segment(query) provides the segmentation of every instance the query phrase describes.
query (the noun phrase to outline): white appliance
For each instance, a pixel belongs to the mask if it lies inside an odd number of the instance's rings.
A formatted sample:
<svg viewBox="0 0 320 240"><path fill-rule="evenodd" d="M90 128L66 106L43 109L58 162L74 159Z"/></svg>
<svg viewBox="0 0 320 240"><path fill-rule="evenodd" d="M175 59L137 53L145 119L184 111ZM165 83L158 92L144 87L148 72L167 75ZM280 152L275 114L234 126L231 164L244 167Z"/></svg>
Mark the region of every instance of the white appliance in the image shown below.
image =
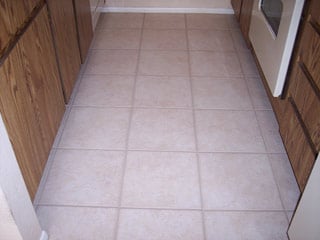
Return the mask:
<svg viewBox="0 0 320 240"><path fill-rule="evenodd" d="M255 0L254 2L252 15L249 33L249 37L253 46L254 50L273 96L277 97L281 95L284 85L287 71L292 52L301 15L304 2L304 0Z"/></svg>

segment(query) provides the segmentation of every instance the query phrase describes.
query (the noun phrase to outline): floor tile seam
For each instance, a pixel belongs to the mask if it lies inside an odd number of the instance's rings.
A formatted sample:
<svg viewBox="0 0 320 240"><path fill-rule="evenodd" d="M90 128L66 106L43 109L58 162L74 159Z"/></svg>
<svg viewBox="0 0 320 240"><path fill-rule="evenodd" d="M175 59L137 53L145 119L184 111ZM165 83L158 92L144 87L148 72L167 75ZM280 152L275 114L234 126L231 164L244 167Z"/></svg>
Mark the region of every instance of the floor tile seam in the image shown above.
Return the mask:
<svg viewBox="0 0 320 240"><path fill-rule="evenodd" d="M283 201L281 192L279 187L277 178L276 177L274 169L273 169L269 155L270 154L269 152L267 158L268 160L268 164L271 170L273 178L273 180L276 186L278 195L281 205L283 209L284 211L285 209L284 201ZM266 139L263 133L261 124L259 120L258 119L257 111L254 111L255 117L258 124L258 126L260 134L262 137L265 149L267 153L269 151L266 143ZM286 215L286 219L288 220L288 218ZM252 98L251 99L252 101Z"/></svg>
<svg viewBox="0 0 320 240"><path fill-rule="evenodd" d="M74 104L73 107L74 109L79 108L93 108L102 109L128 109L133 108L139 110L139 109L144 110L142 109L149 110L185 110L206 111L236 111L241 112L241 111L245 112L256 111L270 111L270 109L265 109L245 108L226 108L228 107L222 108L216 108L212 107L210 108L186 106L171 106L173 107L166 106L168 107L162 106L145 106L133 105L135 106L129 105L125 105L121 106L100 104Z"/></svg>
<svg viewBox="0 0 320 240"><path fill-rule="evenodd" d="M132 148L124 149L126 148L121 149L111 148L100 148L76 147L56 147L55 150L80 150L97 151L101 151L128 152L157 152L162 153L160 152L168 153L172 152L173 153L189 153L210 154L262 154L260 155L267 154L286 154L284 153L280 153L256 151L249 152L247 151L212 151L200 150L196 151L180 150L174 150L170 149L166 150L156 149L142 149Z"/></svg>
<svg viewBox="0 0 320 240"><path fill-rule="evenodd" d="M82 208L103 209L116 209L120 211L121 210L141 210L162 211L184 211L205 212L229 212L250 213L259 213L264 212L262 213L271 212L277 212L282 213L291 212L294 210L272 209L223 209L203 208L205 209L197 208L188 208L166 207L147 207L127 206L123 206L117 207L119 206L105 205L95 205L63 204L52 204L44 203L46 204L41 204L37 205L37 208L42 207L51 207L72 208Z"/></svg>
<svg viewBox="0 0 320 240"><path fill-rule="evenodd" d="M156 49L144 49L140 47L138 48L132 48L128 49L124 48L108 48L91 49L91 53L94 52L103 52L114 51L118 51L139 52L137 51L144 52L198 52L219 53L235 53L238 51L234 50L227 50L229 51L223 50L194 50L189 48L189 47L185 49L174 49L170 48ZM250 76L249 74L248 76Z"/></svg>
<svg viewBox="0 0 320 240"><path fill-rule="evenodd" d="M283 200L281 196L281 192L279 186L278 187L278 182L275 176L275 173L271 163L269 155L268 156L267 154L268 164L272 173L274 183L275 183L277 189L277 193L279 199L283 210L285 210L285 208ZM269 154L268 151L270 150L268 150L265 137L263 133L261 124L259 120L258 119L257 112L258 111L254 110L254 114L257 122L260 135L262 138L265 150ZM252 105L254 106L253 98L250 92L249 85L248 81L245 81L247 89ZM244 71L242 65L240 64L241 65L241 69L244 75ZM240 57L238 51L237 54L238 58L240 61ZM287 215L286 218L288 221Z"/></svg>
<svg viewBox="0 0 320 240"><path fill-rule="evenodd" d="M126 149L125 155L122 166L122 170L121 177L119 193L118 202L118 207L121 207L122 203L122 200L124 192L124 184L126 171L128 154L130 135L132 125L134 110L134 103L136 91L137 80L139 69L140 60L141 54L142 39L143 33L143 29L145 21L145 14L143 14L142 24L142 28L140 32L140 39L136 65L135 72L134 82L132 91L130 112L128 125L125 146L125 151ZM119 230L120 222L120 210L118 210L117 214L113 239L116 240L118 239Z"/></svg>
<svg viewBox="0 0 320 240"><path fill-rule="evenodd" d="M40 183L37 190L33 203L33 205L36 209L39 204L40 204L42 196L50 174L52 167L54 159L56 155L57 150L52 148L49 155L46 165L41 178Z"/></svg>
<svg viewBox="0 0 320 240"><path fill-rule="evenodd" d="M275 183L277 187L278 193L281 203L282 207L284 211L294 211L294 208L293 210L289 209L286 209L286 205L285 207L283 196L282 197L280 186L277 178L275 172L275 170L271 162L272 161L271 158L270 153L266 154L268 155L268 162L270 166L273 176ZM286 213L286 217L288 221L288 225L290 222L290 220ZM283 154L285 154L284 152Z"/></svg>
<svg viewBox="0 0 320 240"><path fill-rule="evenodd" d="M202 185L201 180L201 165L198 150L199 150L197 133L196 128L196 119L194 107L194 99L193 82L191 79L192 75L191 64L191 56L189 38L188 34L188 30L185 31L187 44L188 53L187 51L188 68L189 80L191 99L192 108L193 128L193 132L194 136L193 137L195 146L196 154L197 175L198 180L199 194L200 200L202 229L203 235L203 240L207 240L207 232L206 228L204 210L203 212L204 206L204 198ZM184 18L186 26L187 28L187 14L184 14Z"/></svg>
<svg viewBox="0 0 320 240"><path fill-rule="evenodd" d="M60 134L55 136L58 137L56 144L55 142L56 147L53 145L51 148L50 153L45 166L47 172L46 174L42 176L37 192L38 193L39 189L41 192L38 198L39 199L34 199L37 201L36 206L39 202L40 203L42 195L46 185L48 179L50 175L51 170L55 157L57 151L57 147L59 147L63 134L65 129L72 109L73 103L78 92L83 76L83 74L87 65L88 60L86 59L87 60L83 63L85 64L80 65L80 71L77 77L77 79L70 97L68 105L66 105L64 115L60 123L60 128L62 128L57 131L59 132L60 130ZM45 178L42 184L42 179L44 176Z"/></svg>

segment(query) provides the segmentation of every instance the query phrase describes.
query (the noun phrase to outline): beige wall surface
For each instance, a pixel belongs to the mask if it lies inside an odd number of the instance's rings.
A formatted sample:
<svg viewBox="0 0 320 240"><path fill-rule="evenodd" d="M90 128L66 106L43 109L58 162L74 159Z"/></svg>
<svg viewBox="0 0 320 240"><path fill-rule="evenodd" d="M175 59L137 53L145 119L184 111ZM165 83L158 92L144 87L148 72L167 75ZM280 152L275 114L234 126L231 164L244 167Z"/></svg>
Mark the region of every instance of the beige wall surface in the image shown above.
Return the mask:
<svg viewBox="0 0 320 240"><path fill-rule="evenodd" d="M120 7L135 8L133 7L140 8L216 8L231 9L231 7L230 0L107 0L106 3L106 7Z"/></svg>

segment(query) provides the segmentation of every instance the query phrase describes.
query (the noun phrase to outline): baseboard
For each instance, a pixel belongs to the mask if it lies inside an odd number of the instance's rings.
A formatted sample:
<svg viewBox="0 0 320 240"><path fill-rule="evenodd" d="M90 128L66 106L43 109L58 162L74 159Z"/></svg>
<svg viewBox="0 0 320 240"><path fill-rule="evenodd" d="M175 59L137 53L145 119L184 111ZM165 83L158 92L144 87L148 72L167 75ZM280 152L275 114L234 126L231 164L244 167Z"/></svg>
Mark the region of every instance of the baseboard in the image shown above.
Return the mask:
<svg viewBox="0 0 320 240"><path fill-rule="evenodd" d="M234 12L232 9L224 8L151 8L153 7L146 8L142 8L136 7L138 8L124 7L101 7L97 10L101 12L122 13L200 13L221 14L234 14Z"/></svg>
<svg viewBox="0 0 320 240"><path fill-rule="evenodd" d="M49 240L49 239L48 235L46 231L42 231L41 233L40 240Z"/></svg>

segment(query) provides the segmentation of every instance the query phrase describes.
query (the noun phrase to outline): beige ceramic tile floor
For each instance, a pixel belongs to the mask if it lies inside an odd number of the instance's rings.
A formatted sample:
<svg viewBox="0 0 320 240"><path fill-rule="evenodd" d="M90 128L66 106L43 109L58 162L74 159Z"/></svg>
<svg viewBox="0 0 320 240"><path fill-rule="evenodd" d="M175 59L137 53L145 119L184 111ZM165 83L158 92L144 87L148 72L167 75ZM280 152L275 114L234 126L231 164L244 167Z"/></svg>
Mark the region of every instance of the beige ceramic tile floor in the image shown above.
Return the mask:
<svg viewBox="0 0 320 240"><path fill-rule="evenodd" d="M280 138L276 121L252 58L245 45L236 22L232 15L168 14L104 14L100 19L87 62L83 68L52 151L35 203L41 224L53 239L84 240L106 239L115 240L226 240L241 239L263 240L287 239L286 232L289 220L299 196L299 192Z"/></svg>

